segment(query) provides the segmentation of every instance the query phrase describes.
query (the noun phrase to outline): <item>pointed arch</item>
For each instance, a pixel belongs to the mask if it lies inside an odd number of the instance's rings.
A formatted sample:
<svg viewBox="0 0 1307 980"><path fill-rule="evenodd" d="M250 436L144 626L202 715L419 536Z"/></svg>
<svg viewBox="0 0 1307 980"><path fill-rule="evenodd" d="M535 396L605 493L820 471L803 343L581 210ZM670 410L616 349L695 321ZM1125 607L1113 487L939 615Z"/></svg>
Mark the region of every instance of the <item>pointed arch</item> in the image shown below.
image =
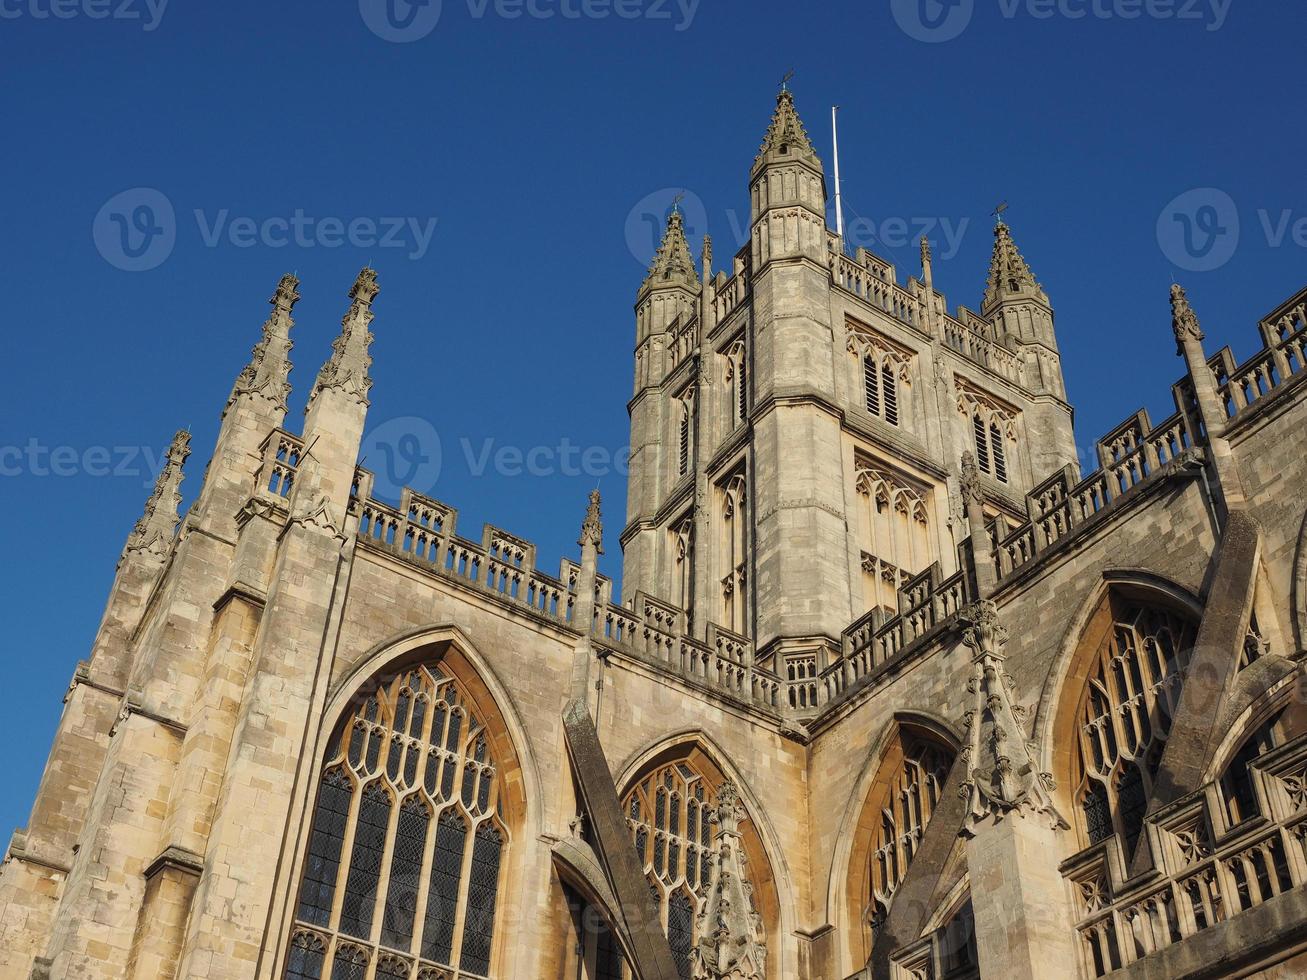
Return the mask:
<svg viewBox="0 0 1307 980"><path fill-rule="evenodd" d="M961 737L957 729L942 716L923 710L901 710L887 720L871 743L859 771L861 775L849 793L838 832L828 880L826 921L833 925L838 937L837 968L840 975L846 975L864 967L871 952L870 936L864 926L864 908L870 905L872 864L875 840L881 829L880 810L890 782L894 781L902 767L905 740L929 745L946 754L950 765L960 749Z"/></svg>
<svg viewBox="0 0 1307 980"><path fill-rule="evenodd" d="M1054 805L1077 827L1083 845L1114 834L1122 835L1129 852L1140 833L1152 783L1178 702L1188 657L1202 617L1202 605L1191 591L1160 575L1137 569L1107 571L1072 619L1044 684L1033 734L1046 770L1054 774Z"/></svg>
<svg viewBox="0 0 1307 980"><path fill-rule="evenodd" d="M447 964L482 975L515 976L521 954L504 924L507 901L532 875L528 842L539 835L540 783L524 728L502 683L465 633L450 623L408 630L374 646L331 686L317 736L303 831L290 835L289 894L280 935L310 925L342 938L326 940L338 950L348 942L371 950L379 928L382 944L423 962ZM333 910L322 923L303 920L305 889L312 884L317 905L331 907L324 875L312 872L322 861L313 852L328 785L334 783L347 784L345 828L340 839ZM347 888L356 863L362 874L376 874L372 898L364 900L350 929L343 928ZM386 813L379 799L373 801L369 829L363 833L363 795L386 792Z"/></svg>
<svg viewBox="0 0 1307 980"><path fill-rule="evenodd" d="M633 789L653 774L679 761L688 761L714 792L726 781L734 783L749 818L741 825L747 862L756 905L762 917L768 945L767 976L777 978L788 975L796 955L791 937L797 927L794 884L779 837L761 802L745 778L719 744L701 728L685 728L656 738L631 754L614 770L620 799L626 805Z"/></svg>

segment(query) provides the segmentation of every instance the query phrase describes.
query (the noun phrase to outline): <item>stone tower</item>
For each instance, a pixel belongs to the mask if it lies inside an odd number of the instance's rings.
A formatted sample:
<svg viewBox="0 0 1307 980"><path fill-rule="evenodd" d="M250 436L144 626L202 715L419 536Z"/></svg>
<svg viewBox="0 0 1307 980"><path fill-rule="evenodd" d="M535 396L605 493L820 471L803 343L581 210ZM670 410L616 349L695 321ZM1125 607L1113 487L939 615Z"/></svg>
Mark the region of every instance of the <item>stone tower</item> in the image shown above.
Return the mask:
<svg viewBox="0 0 1307 980"><path fill-rule="evenodd" d="M1054 471L1078 465L1050 304L1003 222L998 224L982 312L950 316L943 295L935 291L929 244L922 242L922 275L899 287L891 265L864 249L851 259L827 224L824 170L788 89L783 89L749 175L750 241L734 256L730 275L711 272L711 244L705 241L698 278L679 213L671 213L661 247L637 298L636 394L631 403L632 451L623 587L627 602L645 594L686 611L690 630L702 638L711 624L755 639L759 657L795 678L827 667L846 624L868 613L895 615L901 588L934 567L942 578L957 572L957 547L968 534L958 490L962 452L972 451L987 483L990 521L1015 524L1024 516L1023 494Z"/></svg>

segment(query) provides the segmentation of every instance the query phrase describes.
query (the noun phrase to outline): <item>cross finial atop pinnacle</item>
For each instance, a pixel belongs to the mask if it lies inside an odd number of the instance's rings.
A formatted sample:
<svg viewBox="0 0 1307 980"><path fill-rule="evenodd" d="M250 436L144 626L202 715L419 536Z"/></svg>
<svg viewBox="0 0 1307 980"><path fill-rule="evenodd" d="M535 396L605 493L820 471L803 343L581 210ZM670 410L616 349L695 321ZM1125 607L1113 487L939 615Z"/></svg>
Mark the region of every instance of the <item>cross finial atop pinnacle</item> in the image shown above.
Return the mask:
<svg viewBox="0 0 1307 980"><path fill-rule="evenodd" d="M1004 202L995 212L997 221L994 233L995 240L981 313L987 315L993 307L1008 299L1034 299L1047 304L1048 299L1016 245L1009 227L1003 220L1002 215L1008 206Z"/></svg>
<svg viewBox="0 0 1307 980"><path fill-rule="evenodd" d="M783 86L777 97L775 110L754 165L755 172L767 162L792 162L797 159L816 167L820 167L820 162L795 107L793 95L788 86Z"/></svg>

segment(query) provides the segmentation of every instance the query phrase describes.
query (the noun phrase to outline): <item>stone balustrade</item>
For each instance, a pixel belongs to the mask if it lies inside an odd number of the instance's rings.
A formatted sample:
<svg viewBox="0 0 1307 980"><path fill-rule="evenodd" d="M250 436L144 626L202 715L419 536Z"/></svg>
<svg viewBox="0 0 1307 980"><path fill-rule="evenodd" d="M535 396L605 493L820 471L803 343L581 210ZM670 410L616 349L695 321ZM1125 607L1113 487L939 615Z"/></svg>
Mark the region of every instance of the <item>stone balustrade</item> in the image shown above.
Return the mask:
<svg viewBox="0 0 1307 980"><path fill-rule="evenodd" d="M1233 824L1220 784L1213 784L1150 815L1146 827L1156 868L1131 880L1124 875L1127 861L1116 836L1084 851L1061 865L1078 917L1076 928L1084 976L1099 977L1144 959L1186 939L1247 912L1307 882L1307 737L1300 737L1256 759L1250 767L1258 808L1257 814Z"/></svg>

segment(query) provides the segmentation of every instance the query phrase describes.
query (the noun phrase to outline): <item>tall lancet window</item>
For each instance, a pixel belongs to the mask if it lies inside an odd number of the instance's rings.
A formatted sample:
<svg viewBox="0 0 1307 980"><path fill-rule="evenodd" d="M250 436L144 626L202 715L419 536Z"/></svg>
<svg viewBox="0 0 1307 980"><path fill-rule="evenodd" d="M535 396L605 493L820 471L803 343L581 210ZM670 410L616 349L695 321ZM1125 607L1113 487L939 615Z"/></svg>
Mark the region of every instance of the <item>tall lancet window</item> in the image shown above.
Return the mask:
<svg viewBox="0 0 1307 980"><path fill-rule="evenodd" d="M899 591L910 578L927 568L936 558L925 491L884 470L860 463L856 476L855 488L859 499L859 529L864 589L864 602L867 609L880 608L891 614L897 612Z"/></svg>
<svg viewBox="0 0 1307 980"><path fill-rule="evenodd" d="M904 390L911 380L910 368L911 354L879 336L860 329L850 329L848 348L859 364L862 405L866 412L893 426L900 427L904 420L903 409Z"/></svg>
<svg viewBox="0 0 1307 980"><path fill-rule="evenodd" d="M730 396L730 428L733 429L747 421L749 404L748 373L745 344L736 341L726 352L726 379Z"/></svg>
<svg viewBox="0 0 1307 980"><path fill-rule="evenodd" d="M1010 449L1016 437L1014 414L986 398L977 394L959 382L959 410L967 420L970 427L976 462L979 469L1000 483L1009 483L1011 478L1011 462Z"/></svg>
<svg viewBox="0 0 1307 980"><path fill-rule="evenodd" d="M692 445L694 414L694 400L692 394L688 393L677 401L677 476L684 476L690 473L693 449Z"/></svg>
<svg viewBox="0 0 1307 980"><path fill-rule="evenodd" d="M285 973L287 980L321 980L329 963L332 980L452 975L469 978L490 977L507 833L488 730L465 692L436 666L419 666L383 683L357 707L333 742L319 783Z"/></svg>
<svg viewBox="0 0 1307 980"><path fill-rule="evenodd" d="M1180 696L1195 633L1191 622L1169 611L1110 598L1111 625L1092 652L1085 672L1088 678L1077 715L1079 730L1077 792L1085 836L1091 845L1118 833L1128 855L1132 853L1142 832L1145 813Z"/></svg>
<svg viewBox="0 0 1307 980"><path fill-rule="evenodd" d="M743 476L735 476L725 487L722 494L721 554L723 571L721 582L723 625L741 635L748 632L747 590L749 529L747 515L747 489Z"/></svg>

